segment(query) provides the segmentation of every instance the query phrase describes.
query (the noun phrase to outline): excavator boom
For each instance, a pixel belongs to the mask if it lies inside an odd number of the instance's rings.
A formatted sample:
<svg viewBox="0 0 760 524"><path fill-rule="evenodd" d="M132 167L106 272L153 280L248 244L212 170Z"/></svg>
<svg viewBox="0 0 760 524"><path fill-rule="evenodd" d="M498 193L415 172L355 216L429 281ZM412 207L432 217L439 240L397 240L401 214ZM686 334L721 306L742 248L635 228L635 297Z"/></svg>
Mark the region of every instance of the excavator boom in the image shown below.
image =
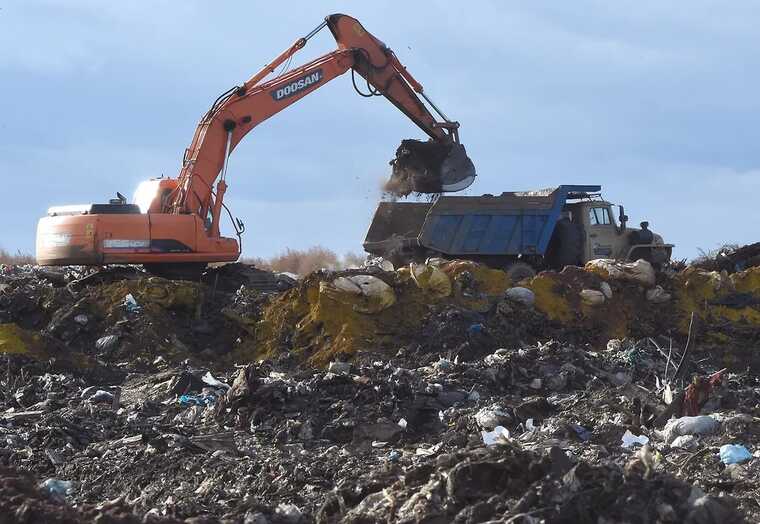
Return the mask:
<svg viewBox="0 0 760 524"><path fill-rule="evenodd" d="M350 69L362 76L367 83L369 92L366 96L384 96L427 134L438 147L444 151L444 160L453 149L455 157L445 167L451 166L442 177L439 173L419 173L422 178L431 179L435 190L422 192L443 192L450 186L457 191L471 184L475 175L474 168L461 147L453 147L458 141L458 123L448 121L441 112L442 121L437 120L416 94L424 94L423 88L383 43L366 31L358 21L346 15L336 14L327 17L323 23L305 37L299 39L287 50L243 84L224 93L200 121L190 146L185 153L177 190L171 203L171 212L194 213L204 217L212 204L210 197L214 182L222 172L227 157L240 141L256 126ZM266 82L262 80L301 49L322 27L328 27L336 40L338 49ZM432 156L422 157L415 151L417 161L429 169ZM406 162L405 169L411 169L410 162ZM436 185L435 178L442 181Z"/></svg>
<svg viewBox="0 0 760 524"><path fill-rule="evenodd" d="M457 122L450 121L431 101L421 86L385 44L365 30L357 20L346 15L333 14L306 36L301 38L248 80L220 95L200 120L190 145L186 150L178 177L144 182L138 190L143 202L134 206L121 199L107 204L78 207L67 206L51 208L38 225L37 246L38 263L50 265L128 263L141 263L158 270L170 267L205 267L207 262L236 260L241 248L236 239L221 237L220 224L227 187L226 175L228 158L237 145L253 128L350 69L354 86L361 95L385 97L429 136L428 142L403 141L392 163L393 174L386 189L400 195L416 192L436 193L460 190L470 185L475 177L474 167L459 142ZM280 67L286 68L293 56L323 27L329 28L337 43L337 49L298 67L267 80ZM356 74L363 78L367 91L362 93L356 83ZM242 222L232 222L239 237L242 232ZM433 116L421 96L439 117Z"/></svg>

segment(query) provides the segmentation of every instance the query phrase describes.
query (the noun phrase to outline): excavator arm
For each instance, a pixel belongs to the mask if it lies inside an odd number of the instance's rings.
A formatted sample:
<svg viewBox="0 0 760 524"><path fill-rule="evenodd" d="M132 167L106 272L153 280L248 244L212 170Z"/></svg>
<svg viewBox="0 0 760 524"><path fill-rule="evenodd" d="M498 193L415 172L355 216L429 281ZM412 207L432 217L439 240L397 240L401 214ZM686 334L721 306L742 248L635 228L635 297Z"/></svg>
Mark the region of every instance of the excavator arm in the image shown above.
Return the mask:
<svg viewBox="0 0 760 524"><path fill-rule="evenodd" d="M177 186L163 211L181 214L196 214L205 219L211 211L212 221L209 236L219 236L219 218L226 185L226 162L231 152L244 136L256 126L335 78L351 70L365 78L369 92L363 96L384 96L426 133L444 154L437 153L437 166L422 160L423 169L440 170L441 184L433 184L434 192L462 189L471 183L475 175L472 165L458 141L458 123L449 121L426 96L422 87L403 66L387 46L364 29L358 21L346 15L335 14L327 17L323 23L293 45L243 84L222 94L200 121L190 146L186 151ZM291 58L323 27L329 27L338 45L336 50L268 81L262 81ZM435 118L416 94L423 96L442 119ZM404 158L397 165L407 167L421 163ZM397 150L397 156L415 154L410 147ZM214 195L213 184L218 179L216 190Z"/></svg>

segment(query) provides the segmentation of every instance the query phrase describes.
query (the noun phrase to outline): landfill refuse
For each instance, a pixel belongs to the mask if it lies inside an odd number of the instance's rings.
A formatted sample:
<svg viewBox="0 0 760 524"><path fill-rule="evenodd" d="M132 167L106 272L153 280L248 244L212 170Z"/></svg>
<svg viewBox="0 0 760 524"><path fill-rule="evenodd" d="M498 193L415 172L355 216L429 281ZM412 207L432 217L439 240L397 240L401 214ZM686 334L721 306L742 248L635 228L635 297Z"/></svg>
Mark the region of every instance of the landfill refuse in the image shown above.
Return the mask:
<svg viewBox="0 0 760 524"><path fill-rule="evenodd" d="M132 294L130 293L125 296L124 305L127 311L132 313L136 313L140 312L142 308L139 305Z"/></svg>
<svg viewBox="0 0 760 524"><path fill-rule="evenodd" d="M613 280L627 280L636 282L647 287L654 287L656 280L655 272L651 264L645 260L641 259L634 262L624 262L612 259L596 259L588 262L586 266L590 271L598 273L604 277Z"/></svg>
<svg viewBox="0 0 760 524"><path fill-rule="evenodd" d="M702 435L716 433L720 425L719 421L712 417L705 415L699 416L688 416L669 420L663 430L665 441L669 444L673 442L677 437L685 435Z"/></svg>
<svg viewBox="0 0 760 524"><path fill-rule="evenodd" d="M710 271L725 271L729 273L739 272L751 267L755 267L760 266L760 242L755 243L742 246L731 246L727 245L715 251L713 256L705 255L693 263L694 266Z"/></svg>
<svg viewBox="0 0 760 524"><path fill-rule="evenodd" d="M735 444L724 444L719 451L719 455L722 462L727 465L741 463L752 459L753 455L744 446Z"/></svg>
<svg viewBox="0 0 760 524"><path fill-rule="evenodd" d="M70 481L65 481L53 478L48 478L40 484L40 488L53 495L61 496L65 496L74 491L74 484Z"/></svg>
<svg viewBox="0 0 760 524"><path fill-rule="evenodd" d="M217 269L211 281L172 281L143 274L138 268L101 271L71 267L49 276L32 266L13 266L0 274L0 366L0 456L0 504L8 515L22 514L30 522L164 522L528 522L757 522L760 518L755 458L727 465L717 450L728 443L755 450L760 443L756 427L760 398L757 306L741 293L760 297L760 272L750 269L722 275L695 268L656 273L655 285L572 266L520 281L533 297L533 307L507 297L511 284L505 273L470 261L429 260L420 268L436 267L452 284L449 295L432 291L414 278L410 267L368 267L308 274L286 289L257 290ZM602 293L605 305L594 308L582 300L583 289ZM645 291L660 286L672 297L665 303L649 301ZM62 490L51 482L55 494L39 485L48 478L73 483ZM377 299L369 289L393 292L395 303ZM123 303L129 293L141 309L129 312Z"/></svg>
<svg viewBox="0 0 760 524"><path fill-rule="evenodd" d="M646 291L646 297L648 301L659 304L667 302L671 300L671 294L667 292L660 286L655 286L655 287Z"/></svg>
<svg viewBox="0 0 760 524"><path fill-rule="evenodd" d="M347 362L332 361L328 367L328 371L335 373L348 373L351 369L351 363Z"/></svg>
<svg viewBox="0 0 760 524"><path fill-rule="evenodd" d="M601 305L606 301L606 297L602 291L587 289L585 289L580 292L581 299L586 303L593 306Z"/></svg>
<svg viewBox="0 0 760 524"><path fill-rule="evenodd" d="M101 402L112 403L114 399L114 395L110 392L103 390L96 390L92 395L88 397L88 401L96 403Z"/></svg>
<svg viewBox="0 0 760 524"><path fill-rule="evenodd" d="M635 445L645 445L649 443L649 439L647 436L643 435L638 436L633 434L630 430L626 430L622 437L622 447L627 448L633 447Z"/></svg>
<svg viewBox="0 0 760 524"><path fill-rule="evenodd" d="M534 292L529 289L522 287L512 287L507 290L505 294L506 298L513 301L523 304L524 306L531 307L535 304L535 296Z"/></svg>
<svg viewBox="0 0 760 524"><path fill-rule="evenodd" d="M670 447L677 448L688 449L692 449L698 445L698 438L694 435L682 435L677 437L670 443Z"/></svg>
<svg viewBox="0 0 760 524"><path fill-rule="evenodd" d="M184 407L189 406L207 406L215 403L216 397L212 395L181 395L178 400L180 405Z"/></svg>
<svg viewBox="0 0 760 524"><path fill-rule="evenodd" d="M475 416L478 426L486 430L493 430L500 426L509 424L513 418L508 411L501 407L496 405L481 409Z"/></svg>
<svg viewBox="0 0 760 524"><path fill-rule="evenodd" d="M412 278L419 288L421 289L433 299L446 297L450 295L452 291L452 284L447 274L441 270L438 266L430 263L424 264L416 264L412 263L410 266L410 273Z"/></svg>
<svg viewBox="0 0 760 524"><path fill-rule="evenodd" d="M500 443L507 443L509 439L510 435L509 431L502 426L496 426L493 431L482 431L481 434L483 439L483 443L487 446L489 446Z"/></svg>

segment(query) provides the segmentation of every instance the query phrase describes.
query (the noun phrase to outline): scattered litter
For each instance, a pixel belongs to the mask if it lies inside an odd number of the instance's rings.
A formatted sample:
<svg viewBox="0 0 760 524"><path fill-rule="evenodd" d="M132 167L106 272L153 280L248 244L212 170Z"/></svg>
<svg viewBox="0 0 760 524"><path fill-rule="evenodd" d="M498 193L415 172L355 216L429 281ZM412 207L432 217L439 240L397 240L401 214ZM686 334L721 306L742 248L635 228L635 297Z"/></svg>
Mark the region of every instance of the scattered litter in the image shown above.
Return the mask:
<svg viewBox="0 0 760 524"><path fill-rule="evenodd" d="M301 510L295 505L291 504L282 503L277 506L275 511L276 515L286 524L297 524L301 520L302 514Z"/></svg>
<svg viewBox="0 0 760 524"><path fill-rule="evenodd" d="M330 372L338 374L345 374L350 372L351 368L351 363L347 362L334 361L329 363L328 369Z"/></svg>
<svg viewBox="0 0 760 524"><path fill-rule="evenodd" d="M131 313L136 313L140 312L142 308L137 302L134 297L131 293L130 293L125 296L124 305L127 311Z"/></svg>
<svg viewBox="0 0 760 524"><path fill-rule="evenodd" d="M226 390L230 390L231 386L215 378L210 372L206 372L201 379L204 383L210 386Z"/></svg>
<svg viewBox="0 0 760 524"><path fill-rule="evenodd" d="M595 272L606 278L613 280L633 281L648 288L654 286L656 281L656 277L654 269L650 263L642 259L629 263L622 262L610 259L597 259L589 261L586 265L586 269L590 271Z"/></svg>
<svg viewBox="0 0 760 524"><path fill-rule="evenodd" d="M453 362L447 359L441 358L436 364L436 368L440 371L446 372L452 370L454 366Z"/></svg>
<svg viewBox="0 0 760 524"><path fill-rule="evenodd" d="M98 390L88 397L88 401L95 403L112 403L114 400L114 394L104 390Z"/></svg>
<svg viewBox="0 0 760 524"><path fill-rule="evenodd" d="M603 292L596 290L587 289L583 289L580 293L581 298L583 302L589 305L595 306L605 304L606 298Z"/></svg>
<svg viewBox="0 0 760 524"><path fill-rule="evenodd" d="M665 440L669 444L674 441L676 437L684 435L705 435L715 433L719 429L720 424L715 418L705 415L691 417L684 417L669 420L662 432Z"/></svg>
<svg viewBox="0 0 760 524"><path fill-rule="evenodd" d="M592 436L592 432L584 427L577 424L572 424L571 426L581 441L586 442L590 440Z"/></svg>
<svg viewBox="0 0 760 524"><path fill-rule="evenodd" d="M637 436L633 434L630 430L626 430L626 431L622 437L622 447L626 448L630 448L636 445L645 445L649 443L649 439L646 435Z"/></svg>
<svg viewBox="0 0 760 524"><path fill-rule="evenodd" d="M535 295L533 291L524 287L513 287L508 289L505 293L507 299L520 304L526 307L533 307L535 303Z"/></svg>
<svg viewBox="0 0 760 524"><path fill-rule="evenodd" d="M475 419L479 427L485 430L494 430L496 427L510 424L513 419L509 412L502 407L497 405L488 406L483 408L476 413Z"/></svg>
<svg viewBox="0 0 760 524"><path fill-rule="evenodd" d="M610 339L607 343L606 347L608 351L613 351L618 352L622 350L622 341L618 339Z"/></svg>
<svg viewBox="0 0 760 524"><path fill-rule="evenodd" d="M481 431L482 438L485 445L488 446L505 443L509 441L510 435L509 431L502 426L496 426L493 431Z"/></svg>
<svg viewBox="0 0 760 524"><path fill-rule="evenodd" d="M437 266L429 263L425 264L417 264L411 263L410 268L411 276L417 286L433 299L439 299L450 296L452 292L452 284L450 278Z"/></svg>
<svg viewBox="0 0 760 524"><path fill-rule="evenodd" d="M748 461L754 457L743 445L729 444L724 444L719 451L719 455L722 462L727 465L732 464L737 464Z"/></svg>
<svg viewBox="0 0 760 524"><path fill-rule="evenodd" d="M110 350L116 346L118 342L119 338L117 335L107 335L96 340L95 344L95 348L100 352L105 352Z"/></svg>
<svg viewBox="0 0 760 524"><path fill-rule="evenodd" d="M179 402L180 406L184 407L193 406L208 406L213 405L217 398L213 395L181 395L179 398Z"/></svg>
<svg viewBox="0 0 760 524"><path fill-rule="evenodd" d="M665 291L662 287L658 285L653 288L646 291L646 299L651 302L657 304L661 304L667 302L671 300L671 294Z"/></svg>
<svg viewBox="0 0 760 524"><path fill-rule="evenodd" d="M682 435L675 438L670 444L670 448L690 449L694 449L698 444L699 440L697 436L693 435Z"/></svg>
<svg viewBox="0 0 760 524"><path fill-rule="evenodd" d="M418 456L431 456L437 454L440 450L443 445L439 443L431 446L421 446L417 448L415 454Z"/></svg>
<svg viewBox="0 0 760 524"><path fill-rule="evenodd" d="M74 486L73 482L61 480L53 478L48 478L40 484L40 488L53 495L63 497L70 494L74 491Z"/></svg>
<svg viewBox="0 0 760 524"><path fill-rule="evenodd" d="M424 265L438 269L452 287L446 297L423 283L423 266L414 280L407 264L395 270L386 265L304 275L288 292L262 291L249 283L175 281L145 276L139 268L66 268L50 280L23 268L0 268L0 352L2 360L0 504L10 516L47 507L50 513L28 513L26 521L112 521L117 514L145 523L176 519L263 523L304 522L494 522L539 520L549 522L716 522L760 521L754 480L759 462L746 457L760 442L754 429L758 396L755 313L760 269L715 274L691 268L658 272L654 286L630 275L615 279L600 271L569 266L561 272L545 270L523 284L533 295L533 308L507 297L509 282L504 273L470 261L429 260ZM726 442L744 445L743 461L729 464L716 451ZM710 431L693 431L688 418L666 419L694 411L708 414ZM580 307L583 289L601 292L606 306ZM645 295L659 284L673 299L654 304ZM374 286L394 292L394 306L366 289ZM40 481L54 475L72 484L39 489ZM125 296L131 295L141 314L127 308ZM695 326L686 352L692 310Z"/></svg>

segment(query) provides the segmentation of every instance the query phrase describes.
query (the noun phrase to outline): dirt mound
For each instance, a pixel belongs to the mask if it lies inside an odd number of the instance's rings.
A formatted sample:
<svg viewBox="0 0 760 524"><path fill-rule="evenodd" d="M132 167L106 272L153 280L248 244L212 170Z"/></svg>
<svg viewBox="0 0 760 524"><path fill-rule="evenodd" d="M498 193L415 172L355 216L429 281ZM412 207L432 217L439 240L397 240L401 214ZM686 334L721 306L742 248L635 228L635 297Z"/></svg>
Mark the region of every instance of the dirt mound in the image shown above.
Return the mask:
<svg viewBox="0 0 760 524"><path fill-rule="evenodd" d="M346 357L368 350L394 351L399 347L419 347L426 351L443 351L466 358L501 347L556 338L569 342L604 347L609 339L653 337L664 333L684 340L690 332L705 346L737 346L758 340L760 329L760 268L751 268L730 275L691 267L678 272L655 273L645 261L627 266L601 262L584 268L568 267L560 272L546 271L516 286L505 273L470 261L435 261L387 272L378 267L340 272L319 271L298 282L293 289L279 292L292 284L238 264L211 272L203 282L171 281L125 270L85 277L26 268L5 275L0 293L0 342L6 352L67 361L73 367L95 368L107 362L148 369L158 357L169 363L184 361L229 363L281 357L322 366L342 355ZM257 286L264 278L270 286L265 294ZM514 298L529 293L529 305Z"/></svg>

